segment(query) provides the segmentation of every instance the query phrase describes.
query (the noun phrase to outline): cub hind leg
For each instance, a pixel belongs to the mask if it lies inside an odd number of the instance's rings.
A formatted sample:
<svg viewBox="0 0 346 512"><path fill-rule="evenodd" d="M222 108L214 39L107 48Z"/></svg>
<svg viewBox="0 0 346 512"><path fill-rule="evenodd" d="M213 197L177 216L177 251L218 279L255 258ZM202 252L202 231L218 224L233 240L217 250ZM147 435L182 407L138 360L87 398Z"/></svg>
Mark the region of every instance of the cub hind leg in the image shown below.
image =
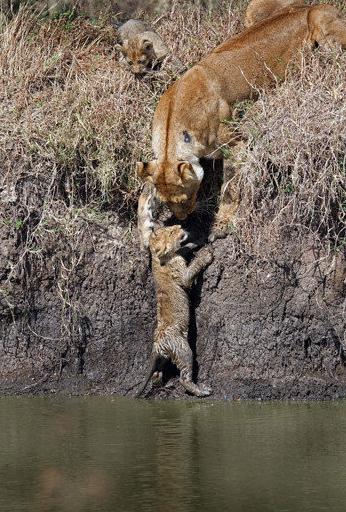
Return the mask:
<svg viewBox="0 0 346 512"><path fill-rule="evenodd" d="M184 387L187 391L196 396L201 397L209 396L212 392L212 389L204 384L195 384L192 380L193 356L191 349L185 340L182 339L177 342L177 346L174 351L172 355L172 361L177 367L180 371L180 382Z"/></svg>

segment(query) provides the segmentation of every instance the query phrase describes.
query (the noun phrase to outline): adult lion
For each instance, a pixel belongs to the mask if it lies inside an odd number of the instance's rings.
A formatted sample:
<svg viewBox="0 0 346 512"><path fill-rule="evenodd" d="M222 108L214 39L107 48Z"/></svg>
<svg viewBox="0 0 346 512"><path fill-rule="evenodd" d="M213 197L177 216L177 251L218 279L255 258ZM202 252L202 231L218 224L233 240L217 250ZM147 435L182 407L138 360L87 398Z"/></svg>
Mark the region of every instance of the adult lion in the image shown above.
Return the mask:
<svg viewBox="0 0 346 512"><path fill-rule="evenodd" d="M162 95L155 112L153 123L152 142L155 159L147 163L137 162L137 175L147 183L153 185L156 196L167 204L176 217L181 220L185 219L195 208L197 193L203 177L203 169L200 163L200 158L215 157L215 152L218 145L218 133L221 121L231 116L232 108L235 103L254 96L257 88L264 88L270 86L279 78L283 78L288 64L306 42L313 46L332 41L346 48L346 22L336 7L329 5L319 5L284 9L276 15L253 26L242 33L227 40L189 70ZM153 194L147 194L145 209L141 200L141 209L151 216L151 205ZM139 222L140 231L145 222L141 218Z"/></svg>

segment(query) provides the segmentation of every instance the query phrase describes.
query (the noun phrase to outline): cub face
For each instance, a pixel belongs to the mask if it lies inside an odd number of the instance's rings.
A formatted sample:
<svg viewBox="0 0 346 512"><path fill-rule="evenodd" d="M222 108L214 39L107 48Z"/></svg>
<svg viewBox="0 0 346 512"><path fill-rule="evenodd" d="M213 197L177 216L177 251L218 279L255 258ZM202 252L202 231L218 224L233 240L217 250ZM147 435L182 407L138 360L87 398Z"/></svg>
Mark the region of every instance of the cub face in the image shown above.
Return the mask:
<svg viewBox="0 0 346 512"><path fill-rule="evenodd" d="M142 75L146 73L152 69L157 58L151 41L145 39L143 40L140 35L131 40L124 40L122 48L122 52L132 72L137 76Z"/></svg>
<svg viewBox="0 0 346 512"><path fill-rule="evenodd" d="M174 255L181 247L183 242L187 239L188 235L179 225L175 225L170 227L159 228L153 232L150 238L149 246L152 253L156 255L159 259L166 258Z"/></svg>
<svg viewBox="0 0 346 512"><path fill-rule="evenodd" d="M158 198L163 202L166 203L174 215L180 220L184 220L188 215L194 211L196 204L196 197L202 177L198 177L191 163L178 161L158 163L158 161L154 160L147 163L137 162L136 168L138 177L144 181L152 182L155 186Z"/></svg>

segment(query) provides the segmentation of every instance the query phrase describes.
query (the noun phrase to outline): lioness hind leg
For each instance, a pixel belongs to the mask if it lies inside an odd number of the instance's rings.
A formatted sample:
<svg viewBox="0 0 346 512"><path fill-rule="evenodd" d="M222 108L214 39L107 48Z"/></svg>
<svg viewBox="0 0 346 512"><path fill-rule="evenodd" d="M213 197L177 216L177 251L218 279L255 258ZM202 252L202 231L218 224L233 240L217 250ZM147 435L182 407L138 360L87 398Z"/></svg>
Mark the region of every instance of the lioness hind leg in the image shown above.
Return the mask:
<svg viewBox="0 0 346 512"><path fill-rule="evenodd" d="M193 356L192 352L190 348L184 340L183 345L180 341L179 345L180 345L179 349L175 351L174 356L172 356L172 360L177 367L180 371L180 377L179 381L184 387L187 391L196 396L201 397L209 396L213 390L211 388L203 384L195 384L192 380L192 376Z"/></svg>
<svg viewBox="0 0 346 512"><path fill-rule="evenodd" d="M341 45L342 49L346 49L346 21L336 7L328 5L324 6L317 6L312 11L309 21L309 26L312 36L312 40L321 45L335 42Z"/></svg>
<svg viewBox="0 0 346 512"><path fill-rule="evenodd" d="M238 185L240 176L236 175L226 182L224 184L222 188L219 209L216 215L209 238L211 242L217 239L224 238L229 234L232 223L240 203L240 193Z"/></svg>
<svg viewBox="0 0 346 512"><path fill-rule="evenodd" d="M341 46L344 51L346 48L346 22L340 19L336 19L332 22L331 22L328 28L328 33L326 38L328 42L332 42L332 43L336 42Z"/></svg>

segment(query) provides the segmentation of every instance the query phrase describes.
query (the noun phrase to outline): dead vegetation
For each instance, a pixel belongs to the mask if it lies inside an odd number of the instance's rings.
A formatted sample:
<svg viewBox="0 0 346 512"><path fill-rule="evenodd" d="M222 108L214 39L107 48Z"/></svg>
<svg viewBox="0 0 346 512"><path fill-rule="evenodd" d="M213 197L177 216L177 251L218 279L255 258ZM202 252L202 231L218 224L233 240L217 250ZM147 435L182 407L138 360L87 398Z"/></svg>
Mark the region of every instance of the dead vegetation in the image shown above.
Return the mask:
<svg viewBox="0 0 346 512"><path fill-rule="evenodd" d="M346 105L346 55L334 47L314 52L307 50L301 54L301 69L291 67L285 82L274 90L266 93L262 92L259 99L247 112L241 123L241 129L246 141L236 157L241 161L239 187L242 198L236 232L242 244L254 253L269 258L272 251L277 252L282 249L281 245L286 238L294 237L298 243L306 237L312 235L317 247L323 247L327 252L345 249L346 233Z"/></svg>

